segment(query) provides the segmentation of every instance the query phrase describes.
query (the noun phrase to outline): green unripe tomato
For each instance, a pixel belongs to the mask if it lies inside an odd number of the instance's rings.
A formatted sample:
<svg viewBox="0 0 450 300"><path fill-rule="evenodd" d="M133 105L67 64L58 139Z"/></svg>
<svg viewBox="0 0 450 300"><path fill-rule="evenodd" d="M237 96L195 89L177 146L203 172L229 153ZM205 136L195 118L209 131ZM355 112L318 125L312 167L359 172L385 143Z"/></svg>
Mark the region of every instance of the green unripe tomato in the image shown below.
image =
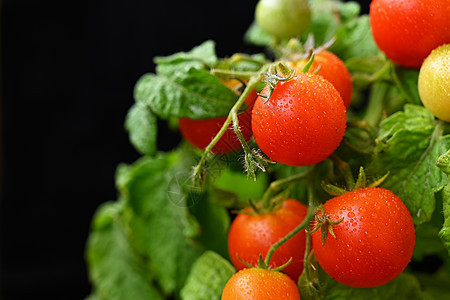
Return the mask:
<svg viewBox="0 0 450 300"><path fill-rule="evenodd" d="M443 121L450 122L450 44L445 44L434 49L424 61L420 69L418 83L419 95L424 106L435 116Z"/></svg>
<svg viewBox="0 0 450 300"><path fill-rule="evenodd" d="M287 38L299 36L307 30L311 22L311 14L309 5L307 0L260 0L257 5L255 11L255 18L257 23L261 28L264 31L278 38Z"/></svg>

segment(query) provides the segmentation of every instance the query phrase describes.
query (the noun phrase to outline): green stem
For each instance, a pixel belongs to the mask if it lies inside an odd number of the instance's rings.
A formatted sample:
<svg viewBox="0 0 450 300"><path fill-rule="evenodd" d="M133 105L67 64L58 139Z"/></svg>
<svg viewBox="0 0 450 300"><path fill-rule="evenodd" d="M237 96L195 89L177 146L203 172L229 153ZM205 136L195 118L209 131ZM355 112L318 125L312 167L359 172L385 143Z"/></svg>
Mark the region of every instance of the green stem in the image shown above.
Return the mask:
<svg viewBox="0 0 450 300"><path fill-rule="evenodd" d="M363 120L366 120L372 127L376 128L381 120L383 113L383 101L387 93L390 86L389 83L382 81L377 81L372 86L368 102L367 109L363 118Z"/></svg>
<svg viewBox="0 0 450 300"><path fill-rule="evenodd" d="M219 131L204 150L201 157L199 162L194 170L194 180L203 173L204 164L206 163L206 159L208 155L226 131L233 120L234 128L239 139L244 148L248 152L249 148L240 130L238 121L237 114L247 98L261 80L264 69L258 75L251 77L245 89L237 101L231 109L224 123ZM253 75L256 73L252 73Z"/></svg>
<svg viewBox="0 0 450 300"><path fill-rule="evenodd" d="M305 171L300 173L298 173L288 177L271 182L271 183L267 189L262 197L262 202L263 208L269 208L271 205L271 200L274 195L281 190L293 183L303 180L312 173L315 168L315 166L309 168Z"/></svg>
<svg viewBox="0 0 450 300"><path fill-rule="evenodd" d="M271 258L276 251L286 242L302 230L308 227L317 210L317 206L314 195L314 190L310 181L307 181L308 193L308 209L307 214L304 220L300 224L284 237L276 243L271 246L264 261L267 266L269 265Z"/></svg>
<svg viewBox="0 0 450 300"><path fill-rule="evenodd" d="M248 72L240 71L242 72L237 71L220 69L211 69L210 72L212 75L219 76L223 76L233 78L240 78L249 79L258 74L257 72Z"/></svg>
<svg viewBox="0 0 450 300"><path fill-rule="evenodd" d="M310 251L311 243L311 232L307 230L306 233L306 242L304 260L304 270L307 282L310 282L310 277L309 266L308 264Z"/></svg>

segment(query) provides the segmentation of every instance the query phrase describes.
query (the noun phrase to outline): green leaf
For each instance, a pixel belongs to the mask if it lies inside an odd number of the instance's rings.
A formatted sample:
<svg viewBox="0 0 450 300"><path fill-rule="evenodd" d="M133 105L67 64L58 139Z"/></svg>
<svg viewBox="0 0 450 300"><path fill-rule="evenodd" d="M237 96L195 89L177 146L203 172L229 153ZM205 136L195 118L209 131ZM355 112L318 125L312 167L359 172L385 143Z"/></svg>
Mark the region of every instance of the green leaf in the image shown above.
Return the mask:
<svg viewBox="0 0 450 300"><path fill-rule="evenodd" d="M447 184L444 188L442 192L443 211L444 217L444 223L442 228L439 233L439 236L447 249L450 256L450 184ZM436 164L447 176L450 176L450 149L446 153L440 156Z"/></svg>
<svg viewBox="0 0 450 300"><path fill-rule="evenodd" d="M180 117L185 117L194 119L213 118L227 115L233 104L237 101L238 97L235 93L220 82L217 78L206 71L198 70L194 68L190 68L177 71L170 78L162 75L146 74L139 79L135 87L134 95L136 102L140 102L150 107L155 114L163 118L168 118L169 116Z"/></svg>
<svg viewBox="0 0 450 300"><path fill-rule="evenodd" d="M191 271L185 285L181 291L181 300L213 300L215 299L220 300L223 288L224 288L227 282L236 271L232 265L226 260L216 253L211 251L207 251L199 258L197 260L192 267Z"/></svg>
<svg viewBox="0 0 450 300"><path fill-rule="evenodd" d="M450 291L449 287L450 283L450 275L446 269L443 267L433 274L421 273L417 273L417 277L423 288L424 292L425 292L434 297L434 299L450 299Z"/></svg>
<svg viewBox="0 0 450 300"><path fill-rule="evenodd" d="M143 266L142 262L135 254L130 246L125 229L121 221L121 214L123 210L123 202L108 202L99 207L94 217L92 224L92 231L87 241L86 256L89 272L89 278L95 289L97 299L164 299L152 284L153 278ZM93 296L88 299L95 299Z"/></svg>
<svg viewBox="0 0 450 300"><path fill-rule="evenodd" d="M120 179L122 184L121 193L126 202L129 209L128 218L128 224L132 234L132 243L139 254L144 257L147 268L153 271L162 289L166 295L179 292L184 283L192 264L202 251L191 239L199 233L199 226L197 222L189 213L187 199L182 191L174 195L172 187L177 179L178 167L183 161L181 152L166 153L153 158L146 157L141 159L124 171L120 171Z"/></svg>
<svg viewBox="0 0 450 300"><path fill-rule="evenodd" d="M363 15L358 18L346 23L342 26L339 27L336 33L336 42L330 47L330 51L336 53L341 59L345 61L351 58L375 55L379 54L379 50L373 39L370 27L369 17L367 15Z"/></svg>
<svg viewBox="0 0 450 300"><path fill-rule="evenodd" d="M311 23L307 32L303 36L302 40L306 39L308 34L313 34L316 45L321 45L331 40L335 36L337 28L341 25L341 21L339 17L339 8L342 3L335 1L330 1L328 0L322 1L310 1L311 15ZM345 12L345 9L342 11Z"/></svg>
<svg viewBox="0 0 450 300"><path fill-rule="evenodd" d="M139 102L133 105L128 112L125 122L125 128L129 134L129 138L134 147L143 155L154 155L157 150L157 118L148 107L143 104Z"/></svg>
<svg viewBox="0 0 450 300"><path fill-rule="evenodd" d="M84 299L85 300L103 300L98 294L94 293L91 294Z"/></svg>
<svg viewBox="0 0 450 300"><path fill-rule="evenodd" d="M390 68L385 57L380 55L367 55L369 56L355 57L351 58L345 61L346 66L352 75L352 82L354 86L358 88L363 89L367 88L370 84L377 80L388 78Z"/></svg>
<svg viewBox="0 0 450 300"><path fill-rule="evenodd" d="M416 237L416 244L414 248L413 259L419 261L424 260L422 259L426 256L434 255L438 256L447 255L446 249L439 238L438 234L440 229L433 224L429 223L424 223L416 227L415 233Z"/></svg>
<svg viewBox="0 0 450 300"><path fill-rule="evenodd" d="M358 2L354 1L348 1L350 2L345 2L340 4L339 7L339 13L341 18L343 22L346 22L352 20L356 18L360 15L361 9L360 5Z"/></svg>
<svg viewBox="0 0 450 300"><path fill-rule="evenodd" d="M391 64L391 72L395 83L398 89L400 90L407 101L409 103L420 105L422 105L418 90L418 83L419 69L414 69L406 68L398 66Z"/></svg>
<svg viewBox="0 0 450 300"><path fill-rule="evenodd" d="M207 69L211 68L215 66L218 60L215 50L215 45L214 41L209 40L194 48L188 52L179 52L172 55L163 57L159 56L154 58L154 62L157 64L156 69L157 73L169 77L175 72L180 69L187 69L191 68L202 69Z"/></svg>
<svg viewBox="0 0 450 300"><path fill-rule="evenodd" d="M437 161L436 164L447 176L450 176L450 150L440 156Z"/></svg>
<svg viewBox="0 0 450 300"><path fill-rule="evenodd" d="M421 291L419 282L412 274L402 273L397 278L386 284L375 288L354 288L339 284L330 289L323 300L346 300L350 299L355 300L368 300L366 299L377 300L393 299L398 300L432 300L431 296Z"/></svg>
<svg viewBox="0 0 450 300"><path fill-rule="evenodd" d="M435 193L441 189L448 181L447 177L434 165L439 156L450 148L450 136L442 136L442 123L436 120L424 107L412 105L406 105L404 110L394 114L382 121L377 143L375 156L368 170L376 176L382 176L389 171L390 174L383 184L384 187L391 190L403 200L412 215L414 222L418 224L429 221L435 208Z"/></svg>
<svg viewBox="0 0 450 300"><path fill-rule="evenodd" d="M386 62L385 56L377 55L367 55L369 56L355 57L351 58L345 61L345 65L352 74L356 73L357 74L363 73L364 74L372 74L377 72L385 66Z"/></svg>
<svg viewBox="0 0 450 300"><path fill-rule="evenodd" d="M190 207L190 210L193 215L199 221L201 233L194 239L206 248L214 251L225 257L228 257L227 245L228 241L228 231L230 224L230 217L227 210L222 206L215 202L213 200L210 196L205 194L200 200ZM192 193L190 197L202 197L198 194Z"/></svg>

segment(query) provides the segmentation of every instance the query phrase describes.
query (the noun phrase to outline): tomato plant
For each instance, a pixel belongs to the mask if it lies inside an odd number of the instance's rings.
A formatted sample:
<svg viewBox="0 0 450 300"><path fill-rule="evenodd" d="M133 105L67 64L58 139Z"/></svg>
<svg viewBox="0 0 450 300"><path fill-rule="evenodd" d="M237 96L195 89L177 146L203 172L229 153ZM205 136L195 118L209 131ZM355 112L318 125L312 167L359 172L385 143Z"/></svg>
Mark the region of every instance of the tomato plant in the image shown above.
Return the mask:
<svg viewBox="0 0 450 300"><path fill-rule="evenodd" d="M354 287L364 288L382 285L394 279L403 271L411 259L415 243L415 231L413 221L408 210L401 200L389 190L381 188L362 188L332 199L325 203L324 209L329 219L336 221L342 218L342 222L336 225L331 225L336 238L329 234L323 244L321 232L317 231L312 235L313 249L319 263L324 270L333 278L339 282ZM318 219L323 213L319 212ZM317 226L317 221L312 226Z"/></svg>
<svg viewBox="0 0 450 300"><path fill-rule="evenodd" d="M286 275L280 272L267 270L259 268L248 268L235 273L227 283L223 291L221 299L224 300L235 300L240 299L244 300L271 299L301 299L296 285L293 280Z"/></svg>
<svg viewBox="0 0 450 300"><path fill-rule="evenodd" d="M353 89L351 75L350 73L341 59L331 52L324 50L316 54L313 62L309 70L310 74L318 70L317 74L322 76L331 83L339 92L344 102L344 105L348 108L351 102L353 93ZM296 61L288 62L288 66L296 70L296 72L301 72L303 68L307 63L307 59L302 59Z"/></svg>
<svg viewBox="0 0 450 300"><path fill-rule="evenodd" d="M402 66L414 68L419 68L424 60L433 49L442 44L450 42L450 23L448 17L450 14L450 0L445 0L441 1L435 0L426 1L418 0L411 1L407 0L373 0L370 6L370 23L374 39L381 50L385 53L388 58Z"/></svg>
<svg viewBox="0 0 450 300"><path fill-rule="evenodd" d="M361 14L357 2L336 0L310 1L311 23L304 33L283 31L294 1L260 1L259 9L278 3L290 11L272 11L252 24L244 36L252 53L235 53L226 57L217 57L215 42L208 40L189 50L155 58L155 72L142 75L134 89L135 102L128 113L126 126L131 142L143 156L129 165L121 164L116 172L117 200L103 204L94 216L86 252L93 293L88 299L165 299L198 300L246 298L281 299L287 286L290 297L299 298L296 283L303 299L398 299L448 299L450 232L450 126L439 113L448 113L447 106L440 106L448 101L448 44L432 51L420 69L405 68L389 61L382 52L396 62L376 39L380 32L398 57L416 66L431 41L445 40L448 36L441 16L449 6L447 1L389 1L373 0L371 16ZM185 143L166 151L158 151L156 140L160 120L178 120L181 134L193 147ZM277 20L282 23L268 26L281 32L271 32L263 26ZM429 255L437 262L432 268L427 263ZM377 24L377 14L390 17ZM232 155L215 154L241 149ZM311 51L315 41L324 45ZM295 30L301 27L290 21ZM192 151L195 146L203 151Z"/></svg>
<svg viewBox="0 0 450 300"><path fill-rule="evenodd" d="M258 259L261 254L264 259L270 247L286 235L301 223L305 217L307 209L305 205L293 199L286 199L281 206L272 212L259 214L247 211L238 215L234 220L230 228L228 235L228 249L231 260L234 266L239 270L247 267L242 261L254 266L258 266ZM305 247L305 232L303 230L292 238L278 249L271 258L269 266L271 268L279 267L285 264L292 258L291 263L282 270L296 281L300 275L303 269L303 262Z"/></svg>
<svg viewBox="0 0 450 300"><path fill-rule="evenodd" d="M279 38L286 38L299 36L307 29L310 24L310 9L307 0L279 0L275 1L271 0L260 0L257 5L255 11L255 19L259 26L265 31Z"/></svg>
<svg viewBox="0 0 450 300"><path fill-rule="evenodd" d="M334 86L321 76L308 73L299 73L291 80L278 83L268 101L265 97L259 96L256 101L252 113L252 129L256 142L261 149L270 159L287 165L298 166L305 166L314 164L324 160L338 147L343 137L346 126L346 110L341 96ZM261 94L267 93L267 88Z"/></svg>
<svg viewBox="0 0 450 300"><path fill-rule="evenodd" d="M450 82L450 44L445 44L433 50L423 63L420 69L418 83L418 87L421 100L424 106L434 115L440 119L450 123L450 94L449 90Z"/></svg>

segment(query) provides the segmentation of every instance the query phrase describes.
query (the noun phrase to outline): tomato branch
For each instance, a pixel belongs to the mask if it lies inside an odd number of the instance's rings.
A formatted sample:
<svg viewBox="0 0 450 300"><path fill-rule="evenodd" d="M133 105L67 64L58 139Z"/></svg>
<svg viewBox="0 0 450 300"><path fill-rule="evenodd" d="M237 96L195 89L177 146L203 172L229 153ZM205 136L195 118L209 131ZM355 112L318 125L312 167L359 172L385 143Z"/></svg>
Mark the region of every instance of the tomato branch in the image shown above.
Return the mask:
<svg viewBox="0 0 450 300"><path fill-rule="evenodd" d="M211 69L210 72L212 75L228 77L229 78L237 78L250 79L254 76L258 74L259 73L254 72L250 72L240 71L242 72L230 70L216 69Z"/></svg>
<svg viewBox="0 0 450 300"><path fill-rule="evenodd" d="M224 123L219 131L204 150L199 162L194 168L194 172L193 175L195 184L202 183L206 174L205 166L207 157L217 143L229 127L230 123L233 122L233 128L242 145L245 155L245 159L246 169L249 175L253 177L256 181L255 166L265 172L264 166L271 162L269 161L254 151L250 149L241 132L238 119L238 112L251 92L256 89L258 83L262 81L264 72L268 67L263 67L260 72L256 74L252 72L253 76L250 79L246 87L236 102L231 109ZM224 70L220 70L222 75L226 74L235 76L247 74L249 72L236 72ZM219 70L215 70L216 74L218 74Z"/></svg>
<svg viewBox="0 0 450 300"><path fill-rule="evenodd" d="M285 243L294 236L302 230L308 228L310 224L312 219L317 211L317 204L315 200L314 188L311 183L307 180L308 196L308 209L307 214L304 220L295 228L283 238L276 243L271 246L266 256L265 261L266 265L269 265L271 258L276 251ZM310 252L307 247L305 252ZM306 253L305 254L305 258L307 258ZM308 229L307 232L308 234Z"/></svg>
<svg viewBox="0 0 450 300"><path fill-rule="evenodd" d="M381 120L383 113L383 102L389 90L390 86L388 83L381 81L376 81L373 85L370 93L367 108L363 120L366 120L372 127L376 128Z"/></svg>
<svg viewBox="0 0 450 300"><path fill-rule="evenodd" d="M269 186L266 190L262 197L262 202L263 208L267 208L271 207L271 200L274 195L291 184L305 179L314 171L315 167L315 165L303 172L281 179L271 182Z"/></svg>

